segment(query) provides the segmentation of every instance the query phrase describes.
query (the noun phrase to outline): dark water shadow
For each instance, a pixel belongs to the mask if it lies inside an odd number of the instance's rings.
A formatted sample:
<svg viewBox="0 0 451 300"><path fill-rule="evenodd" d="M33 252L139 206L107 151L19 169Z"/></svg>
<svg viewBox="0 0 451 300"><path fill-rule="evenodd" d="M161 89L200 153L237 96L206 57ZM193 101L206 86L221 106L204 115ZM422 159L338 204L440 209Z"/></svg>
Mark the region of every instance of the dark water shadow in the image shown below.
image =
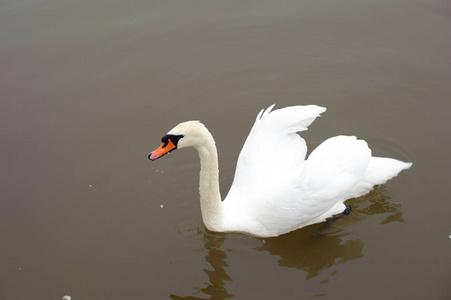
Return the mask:
<svg viewBox="0 0 451 300"><path fill-rule="evenodd" d="M357 259L363 256L362 251L365 244L359 239L351 238L352 226L353 225L371 216L377 215L380 219L380 224L386 224L394 221L403 222L402 214L399 209L400 206L389 201L391 197L384 186L377 186L373 191L362 197L349 200L347 203L352 206L352 213L348 216L339 219L335 221L326 229L322 231L322 224L315 224L302 229L275 238L265 239L263 245L255 250L262 251L266 251L273 255L279 256L278 264L285 267L301 269L307 273L306 278L307 280L317 276L325 270L331 267L348 261Z"/></svg>
<svg viewBox="0 0 451 300"><path fill-rule="evenodd" d="M279 266L303 270L307 273L306 280L313 278L333 266L352 260L358 259L363 256L364 243L360 239L350 238L351 226L371 216L377 215L380 219L380 224L386 224L394 221L403 222L402 214L399 210L399 205L389 202L390 196L384 186L377 186L373 191L363 197L352 199L348 202L352 207L352 213L348 216L336 220L326 230L322 230L322 224L317 224L274 238L261 239L263 245L254 249L258 251L265 251L272 255L280 256L278 262ZM203 269L210 281L204 288L197 288L198 294L202 293L206 297L189 296L183 297L175 295L170 295L171 299L179 300L212 299L223 299L234 298L233 294L228 293L225 287L225 282L234 280L226 273L227 261L227 256L225 251L221 249L228 234L204 232L203 237L206 253L205 260L211 265L212 269Z"/></svg>
<svg viewBox="0 0 451 300"><path fill-rule="evenodd" d="M265 240L264 244L255 250L262 251L267 251L272 255L276 255L280 257L278 261L279 266L301 269L307 273L306 278L307 280L317 276L323 271L335 265L351 260L357 259L363 256L362 251L364 245L362 241L358 239L346 239L346 235L336 234L318 233L320 227L315 225L298 231L275 238Z"/></svg>
<svg viewBox="0 0 451 300"><path fill-rule="evenodd" d="M207 295L208 298L192 296L187 296L183 297L171 294L169 298L176 300L216 299L225 299L232 298L235 296L227 292L225 288L225 281L232 281L232 278L226 273L225 268L227 264L226 260L227 256L226 252L221 249L226 237L226 234L207 232L203 232L203 240L205 245L203 250L206 250L205 260L211 265L212 269L206 269L202 270L207 274L210 283L206 283L206 287L202 288L196 288L197 292L196 293Z"/></svg>

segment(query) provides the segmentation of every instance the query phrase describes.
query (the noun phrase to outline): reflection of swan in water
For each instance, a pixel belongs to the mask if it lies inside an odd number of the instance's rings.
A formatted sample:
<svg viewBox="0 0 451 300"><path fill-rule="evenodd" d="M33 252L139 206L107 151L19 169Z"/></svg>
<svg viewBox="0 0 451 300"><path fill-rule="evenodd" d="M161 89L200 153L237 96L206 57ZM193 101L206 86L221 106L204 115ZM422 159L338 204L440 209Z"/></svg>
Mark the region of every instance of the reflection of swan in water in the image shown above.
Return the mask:
<svg viewBox="0 0 451 300"><path fill-rule="evenodd" d="M211 296L211 299L223 299L232 298L234 295L228 293L224 286L224 281L233 281L225 271L227 255L221 248L225 240L225 236L221 234L205 232L203 235L203 239L205 243L205 249L207 250L207 254L205 260L212 266L213 270L204 269L204 271L207 275L210 282L205 285L207 286L199 289L203 294ZM191 296L183 297L171 295L171 299L180 300L185 300L206 299L208 298L200 298Z"/></svg>
<svg viewBox="0 0 451 300"><path fill-rule="evenodd" d="M381 222L382 225L393 221L403 222L402 214L399 210L399 206L388 201L390 198L384 186L377 186L370 194L352 200L353 206L353 213L344 218L340 218L324 231L320 231L322 226L317 224L276 238L266 239L264 244L256 250L267 251L271 254L280 256L279 265L287 267L301 269L307 272L307 279L313 278L332 266L362 257L362 251L364 244L360 239L348 239L346 227L356 223L372 215L378 215L379 218L385 217Z"/></svg>
<svg viewBox="0 0 451 300"><path fill-rule="evenodd" d="M281 257L278 262L280 266L301 269L307 272L306 279L312 278L318 275L324 270L341 263L362 257L363 242L359 239L351 240L339 235L327 235L317 234L318 225L314 225L304 230L297 231L274 239L267 239L263 245L256 250L267 251L272 255L277 255Z"/></svg>
<svg viewBox="0 0 451 300"><path fill-rule="evenodd" d="M321 231L321 223L274 238L262 239L262 246L254 249L260 251L265 251L272 255L276 255L280 257L278 262L279 266L299 269L305 271L307 280L317 276L329 268L348 261L357 259L363 256L362 251L365 243L360 240L347 238L348 231L346 227L374 215L381 219L381 225L395 221L403 222L402 214L399 210L399 205L393 204L388 201L390 198L384 186L377 186L371 193L363 197L353 199L353 214L335 221L326 231ZM227 259L226 252L221 248L227 236L219 233L203 232L203 238L207 252L205 259L212 266L212 270L204 270L210 280L205 287L197 288L203 295L181 297L171 294L172 299L182 300L213 299L224 299L231 298L235 295L228 293L225 287L225 282L234 280L226 273Z"/></svg>

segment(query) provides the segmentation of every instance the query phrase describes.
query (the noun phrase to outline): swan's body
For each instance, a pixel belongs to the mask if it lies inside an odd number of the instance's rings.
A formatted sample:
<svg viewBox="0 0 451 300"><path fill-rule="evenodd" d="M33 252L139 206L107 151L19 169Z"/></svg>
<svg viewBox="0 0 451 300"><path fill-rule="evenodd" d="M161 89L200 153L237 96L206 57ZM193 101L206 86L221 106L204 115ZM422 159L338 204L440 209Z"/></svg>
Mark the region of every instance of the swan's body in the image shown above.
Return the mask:
<svg viewBox="0 0 451 300"><path fill-rule="evenodd" d="M345 210L344 200L367 194L375 185L383 184L403 170L409 168L412 164L389 158L372 157L366 142L349 136L338 136L328 139L316 148L305 161L305 156L307 151L306 142L296 133L305 130L326 109L315 105L288 107L270 112L273 106L260 112L239 156L233 183L226 198L222 202L219 187L219 176L217 150L212 135L203 124L197 121L190 121L179 124L162 139L163 145L148 155L153 160L177 148L194 147L199 153L201 166L200 177L200 201L203 220L206 227L211 231L224 232L239 232L260 237L268 237L277 236L308 225L321 222Z"/></svg>

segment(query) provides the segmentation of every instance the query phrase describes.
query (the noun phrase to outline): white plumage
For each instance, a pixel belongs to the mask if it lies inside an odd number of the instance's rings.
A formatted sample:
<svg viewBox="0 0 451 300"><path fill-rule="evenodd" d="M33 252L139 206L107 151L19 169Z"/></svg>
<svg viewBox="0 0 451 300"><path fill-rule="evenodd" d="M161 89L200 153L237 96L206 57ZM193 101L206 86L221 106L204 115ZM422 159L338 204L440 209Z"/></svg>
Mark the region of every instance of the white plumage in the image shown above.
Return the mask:
<svg viewBox="0 0 451 300"><path fill-rule="evenodd" d="M376 185L381 184L394 177L401 171L409 168L412 164L389 158L372 157L367 143L352 136L336 136L323 142L305 159L307 151L306 142L296 133L305 130L326 109L315 105L288 107L272 111L274 105L259 113L239 156L233 183L227 196L222 203L219 192L217 152L213 137L203 124L197 121L190 121L179 124L165 136L173 143L175 147L165 147L165 143L159 148L148 155L152 161L173 150L192 146L199 152L201 162L200 183L201 209L204 222L209 230L222 232L226 231L239 232L260 237L268 237L277 236L308 225L320 222L345 210L344 200L364 195Z"/></svg>

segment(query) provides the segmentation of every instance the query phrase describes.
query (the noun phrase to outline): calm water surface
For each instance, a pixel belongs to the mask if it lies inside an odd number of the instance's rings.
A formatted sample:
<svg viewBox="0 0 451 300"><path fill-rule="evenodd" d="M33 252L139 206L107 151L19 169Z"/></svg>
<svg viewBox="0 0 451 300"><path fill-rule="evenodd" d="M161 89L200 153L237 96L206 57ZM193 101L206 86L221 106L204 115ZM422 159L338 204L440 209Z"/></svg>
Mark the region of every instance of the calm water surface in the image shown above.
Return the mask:
<svg viewBox="0 0 451 300"><path fill-rule="evenodd" d="M0 166L0 299L59 299L70 294L73 300L90 299L451 299L450 151L451 77L451 2L438 0L360 1L182 1L108 1L4 0L0 5ZM256 239L237 234L219 234L207 232L201 220L198 191L199 161L194 150L181 150L153 163L147 160L147 153L160 145L160 138L177 123L191 119L201 119L216 137L220 161L221 190L224 197L232 181L236 159L258 111L276 102L278 108L296 104L319 104L329 109L303 134L311 150L329 136L351 134L367 140L374 154L415 162L412 168L365 197L349 201L354 212L319 234L317 224L274 239Z"/></svg>

